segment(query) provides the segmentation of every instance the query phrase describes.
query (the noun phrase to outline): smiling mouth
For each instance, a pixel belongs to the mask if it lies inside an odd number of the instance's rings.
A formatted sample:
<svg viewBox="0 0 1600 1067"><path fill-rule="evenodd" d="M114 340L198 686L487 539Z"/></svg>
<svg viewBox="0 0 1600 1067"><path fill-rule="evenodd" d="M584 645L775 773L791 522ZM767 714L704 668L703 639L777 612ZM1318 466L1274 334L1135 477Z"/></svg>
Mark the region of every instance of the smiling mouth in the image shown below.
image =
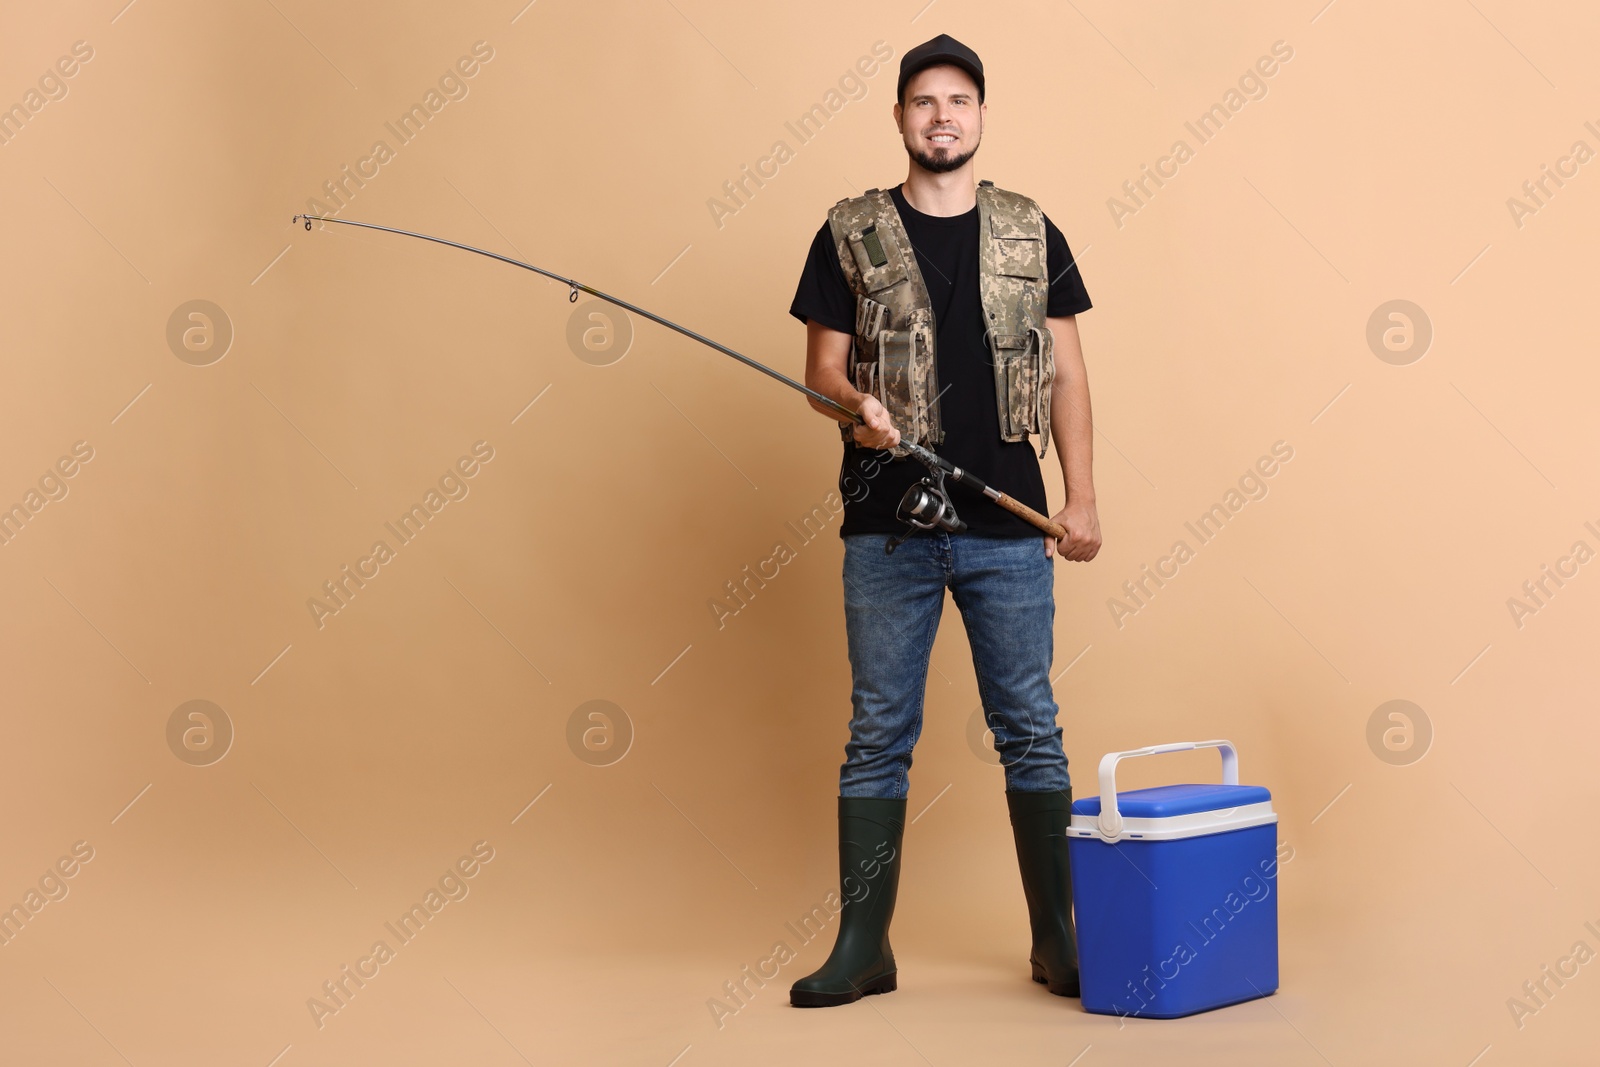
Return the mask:
<svg viewBox="0 0 1600 1067"><path fill-rule="evenodd" d="M953 134L940 133L940 134L929 135L928 140L934 144L940 146L949 146L954 144L958 138Z"/></svg>

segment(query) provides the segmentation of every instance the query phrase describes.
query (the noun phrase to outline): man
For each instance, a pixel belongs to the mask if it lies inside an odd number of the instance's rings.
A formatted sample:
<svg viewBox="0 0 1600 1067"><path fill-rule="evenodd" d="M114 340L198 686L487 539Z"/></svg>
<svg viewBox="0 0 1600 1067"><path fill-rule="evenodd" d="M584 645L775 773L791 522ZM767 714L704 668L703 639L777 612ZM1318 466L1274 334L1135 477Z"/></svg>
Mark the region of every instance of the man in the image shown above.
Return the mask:
<svg viewBox="0 0 1600 1067"><path fill-rule="evenodd" d="M893 117L911 162L902 187L839 201L816 236L790 312L807 324L806 385L860 413L866 424L842 423L843 577L853 710L838 803L842 915L834 949L821 968L792 986L792 1005L833 1006L896 989L898 975L887 935L898 885L909 767L920 728L928 662L947 587L951 590L969 637L981 698L1005 771L1008 805L1032 931L1031 976L1059 996L1079 995L1067 844L1071 788L1050 681L1054 615L1052 558L1091 561L1101 545L1092 479L1090 402L1074 315L1092 306L1064 238L1031 199L975 181L973 164L986 112L983 64L972 50L943 34L908 52L902 59ZM956 484L950 493L966 532L913 529L897 516L897 503L923 470L897 454L903 439L922 444L1038 511L1049 513L1032 437L1045 454L1052 424L1068 497L1053 518L1067 533L1057 542L985 498Z"/></svg>

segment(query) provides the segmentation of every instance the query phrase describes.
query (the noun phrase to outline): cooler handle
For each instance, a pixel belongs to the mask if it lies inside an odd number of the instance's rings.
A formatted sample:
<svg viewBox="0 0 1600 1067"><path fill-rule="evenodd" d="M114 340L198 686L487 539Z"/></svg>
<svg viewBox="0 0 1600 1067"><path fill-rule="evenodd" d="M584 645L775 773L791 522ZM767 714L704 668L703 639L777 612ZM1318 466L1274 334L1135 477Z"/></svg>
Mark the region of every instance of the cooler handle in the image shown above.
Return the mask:
<svg viewBox="0 0 1600 1067"><path fill-rule="evenodd" d="M1229 740L1216 739L1198 742L1178 742L1107 754L1101 760L1098 771L1101 801L1099 820L1100 831L1109 840L1115 840L1123 830L1123 820L1117 807L1117 795L1115 783L1115 773L1118 762L1127 758L1207 748L1219 748L1222 761L1222 777L1224 785L1237 785L1239 781L1237 752L1234 745Z"/></svg>

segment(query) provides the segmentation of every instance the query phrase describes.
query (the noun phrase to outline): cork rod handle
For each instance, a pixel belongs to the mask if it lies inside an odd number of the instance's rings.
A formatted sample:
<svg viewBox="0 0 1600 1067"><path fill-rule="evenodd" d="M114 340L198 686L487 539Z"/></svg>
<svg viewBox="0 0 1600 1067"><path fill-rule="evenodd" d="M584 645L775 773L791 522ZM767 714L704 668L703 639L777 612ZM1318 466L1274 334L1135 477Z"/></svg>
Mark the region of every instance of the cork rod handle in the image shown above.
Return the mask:
<svg viewBox="0 0 1600 1067"><path fill-rule="evenodd" d="M995 503L1033 525L1058 541L1067 535L1064 528L1050 519L1024 504L1000 492L994 499Z"/></svg>

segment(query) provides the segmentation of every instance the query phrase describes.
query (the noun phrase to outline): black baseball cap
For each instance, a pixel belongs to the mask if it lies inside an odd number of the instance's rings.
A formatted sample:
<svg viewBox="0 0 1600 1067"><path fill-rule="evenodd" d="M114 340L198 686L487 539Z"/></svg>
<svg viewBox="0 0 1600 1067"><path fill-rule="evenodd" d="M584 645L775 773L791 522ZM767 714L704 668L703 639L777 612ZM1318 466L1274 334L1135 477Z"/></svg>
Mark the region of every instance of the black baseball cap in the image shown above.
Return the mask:
<svg viewBox="0 0 1600 1067"><path fill-rule="evenodd" d="M944 64L952 64L966 71L975 80L981 105L984 99L985 83L981 60L970 48L946 34L942 34L906 52L902 58L897 88L897 100L903 101L906 86L911 76L927 67Z"/></svg>

